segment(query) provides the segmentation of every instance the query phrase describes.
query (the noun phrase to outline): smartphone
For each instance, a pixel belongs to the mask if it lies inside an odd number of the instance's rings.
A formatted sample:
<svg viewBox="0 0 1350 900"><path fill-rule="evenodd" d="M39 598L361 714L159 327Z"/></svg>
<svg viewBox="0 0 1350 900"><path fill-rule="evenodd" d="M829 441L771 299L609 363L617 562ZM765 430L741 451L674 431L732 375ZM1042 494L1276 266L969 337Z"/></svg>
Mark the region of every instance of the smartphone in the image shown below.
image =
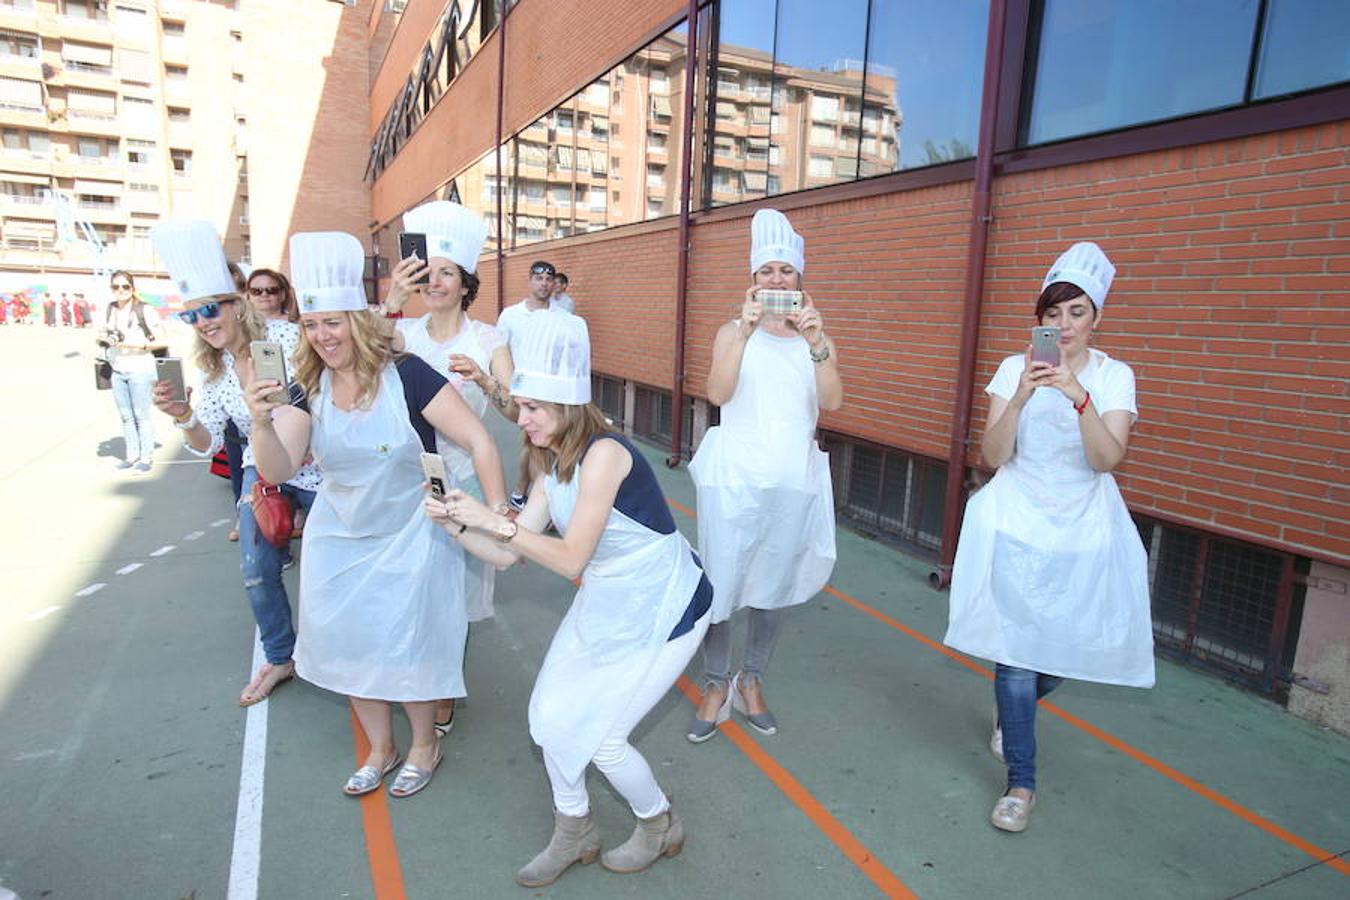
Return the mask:
<svg viewBox="0 0 1350 900"><path fill-rule="evenodd" d="M1061 361L1059 346L1061 331L1059 327L1040 326L1032 328L1032 362L1044 362L1054 366L1059 366Z"/></svg>
<svg viewBox="0 0 1350 900"><path fill-rule="evenodd" d="M400 258L405 259L412 257L416 258L424 262L428 262L427 239L424 233L415 233L401 232L399 236ZM413 283L424 284L429 284L429 269Z"/></svg>
<svg viewBox="0 0 1350 900"><path fill-rule="evenodd" d="M802 291L762 289L756 292L755 296L761 303L765 312L780 315L786 315L800 311L802 307Z"/></svg>
<svg viewBox="0 0 1350 900"><path fill-rule="evenodd" d="M172 401L186 403L188 400L181 357L162 357L155 360L157 380L170 383L173 388Z"/></svg>
<svg viewBox="0 0 1350 900"><path fill-rule="evenodd" d="M424 452L421 455L421 464L425 475L430 485L430 494L438 500L444 500L451 486L451 482L446 471L443 458L439 454Z"/></svg>
<svg viewBox="0 0 1350 900"><path fill-rule="evenodd" d="M267 397L271 402L286 403L290 397L286 389L289 382L286 370L283 349L279 343L268 341L254 341L250 344L256 380L277 380L282 387Z"/></svg>

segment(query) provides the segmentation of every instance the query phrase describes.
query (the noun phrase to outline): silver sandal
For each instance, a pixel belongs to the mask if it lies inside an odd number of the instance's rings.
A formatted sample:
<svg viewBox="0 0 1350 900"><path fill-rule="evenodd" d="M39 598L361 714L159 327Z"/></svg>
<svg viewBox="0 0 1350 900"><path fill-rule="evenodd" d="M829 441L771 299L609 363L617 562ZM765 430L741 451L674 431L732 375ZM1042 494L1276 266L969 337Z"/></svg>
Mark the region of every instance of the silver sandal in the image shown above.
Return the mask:
<svg viewBox="0 0 1350 900"><path fill-rule="evenodd" d="M409 763L402 767L388 790L389 795L396 798L403 798L411 796L426 787L443 759L443 755L438 749L438 753L435 761L429 769L424 769Z"/></svg>
<svg viewBox="0 0 1350 900"><path fill-rule="evenodd" d="M393 757L382 769L369 765L363 766L356 770L349 778L343 788L343 792L349 796L360 796L370 793L379 788L386 776L403 762L401 756L396 750Z"/></svg>

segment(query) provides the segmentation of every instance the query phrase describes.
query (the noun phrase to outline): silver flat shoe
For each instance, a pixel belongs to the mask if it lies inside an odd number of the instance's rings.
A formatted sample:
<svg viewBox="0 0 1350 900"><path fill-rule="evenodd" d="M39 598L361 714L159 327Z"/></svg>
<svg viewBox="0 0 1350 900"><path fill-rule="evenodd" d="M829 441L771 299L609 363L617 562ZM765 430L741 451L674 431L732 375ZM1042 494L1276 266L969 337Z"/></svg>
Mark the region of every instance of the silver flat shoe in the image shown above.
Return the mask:
<svg viewBox="0 0 1350 900"><path fill-rule="evenodd" d="M360 796L370 793L379 788L386 776L403 762L401 755L396 751L393 756L386 764L383 769L368 765L360 767L349 777L342 791L349 796Z"/></svg>
<svg viewBox="0 0 1350 900"><path fill-rule="evenodd" d="M738 672L732 680L730 694L732 701L733 708L742 715L751 726L764 735L776 735L776 720L772 713L767 710L763 713L753 714L748 711L748 707L739 687L739 680L742 673Z"/></svg>
<svg viewBox="0 0 1350 900"><path fill-rule="evenodd" d="M430 769L424 769L409 763L404 765L400 770L388 790L389 795L396 798L405 798L417 793L428 785L443 758L438 746L437 757Z"/></svg>

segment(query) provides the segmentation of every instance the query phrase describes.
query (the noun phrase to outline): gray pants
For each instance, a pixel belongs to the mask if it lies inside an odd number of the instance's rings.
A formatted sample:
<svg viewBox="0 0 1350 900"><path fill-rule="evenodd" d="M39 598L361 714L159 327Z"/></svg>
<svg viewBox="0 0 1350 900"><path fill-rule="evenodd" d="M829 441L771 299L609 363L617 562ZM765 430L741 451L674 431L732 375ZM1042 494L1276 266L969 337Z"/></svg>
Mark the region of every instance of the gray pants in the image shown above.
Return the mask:
<svg viewBox="0 0 1350 900"><path fill-rule="evenodd" d="M748 622L746 647L741 668L747 679L763 680L763 674L775 646L784 610L764 610L752 608L747 611ZM729 683L731 675L732 619L709 626L703 645L705 665L704 684L722 686Z"/></svg>

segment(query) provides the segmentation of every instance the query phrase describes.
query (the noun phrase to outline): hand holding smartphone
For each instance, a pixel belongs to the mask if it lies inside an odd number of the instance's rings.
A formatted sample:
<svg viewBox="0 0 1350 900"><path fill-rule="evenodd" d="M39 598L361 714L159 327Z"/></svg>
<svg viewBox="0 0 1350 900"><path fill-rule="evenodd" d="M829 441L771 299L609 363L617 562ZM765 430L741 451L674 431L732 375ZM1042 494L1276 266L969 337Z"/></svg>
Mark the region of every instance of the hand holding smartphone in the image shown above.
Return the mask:
<svg viewBox="0 0 1350 900"><path fill-rule="evenodd" d="M255 380L277 380L282 387L268 395L269 402L284 404L288 401L289 396L286 388L289 382L286 370L283 349L279 343L268 341L252 341L251 346Z"/></svg>
<svg viewBox="0 0 1350 900"><path fill-rule="evenodd" d="M402 232L399 235L400 259L415 258L424 263L428 262L427 238L425 234ZM414 280L414 284L429 284L429 269L418 278Z"/></svg>
<svg viewBox="0 0 1350 900"><path fill-rule="evenodd" d="M169 383L172 389L171 401L178 403L187 403L188 399L185 379L181 358L171 357L155 358L157 380Z"/></svg>
<svg viewBox="0 0 1350 900"><path fill-rule="evenodd" d="M1061 329L1057 327L1047 326L1037 326L1032 329L1032 362L1043 362L1053 366L1059 366L1061 362L1059 344Z"/></svg>
<svg viewBox="0 0 1350 900"><path fill-rule="evenodd" d="M421 456L421 463L424 474L429 482L431 495L435 498L443 501L451 488L452 483L446 471L443 458L439 454L423 452Z"/></svg>
<svg viewBox="0 0 1350 900"><path fill-rule="evenodd" d="M790 290L761 289L756 292L755 296L761 303L765 313L780 315L789 315L800 311L802 307L802 292Z"/></svg>

